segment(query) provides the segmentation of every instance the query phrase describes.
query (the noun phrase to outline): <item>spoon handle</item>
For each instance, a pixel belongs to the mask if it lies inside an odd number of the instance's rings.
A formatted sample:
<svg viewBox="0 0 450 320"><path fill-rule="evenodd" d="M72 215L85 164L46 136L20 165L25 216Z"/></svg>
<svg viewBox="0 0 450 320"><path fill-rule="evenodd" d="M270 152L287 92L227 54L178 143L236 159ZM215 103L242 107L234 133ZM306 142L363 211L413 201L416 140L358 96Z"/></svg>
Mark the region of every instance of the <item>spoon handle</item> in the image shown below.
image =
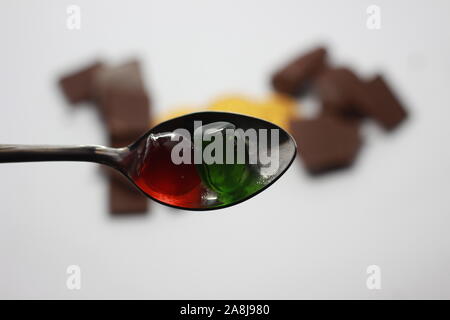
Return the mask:
<svg viewBox="0 0 450 320"><path fill-rule="evenodd" d="M78 161L99 163L114 167L118 167L123 156L128 150L128 148L111 148L102 146L90 145L62 146L32 145L22 145L0 144L0 163L21 162L54 161Z"/></svg>

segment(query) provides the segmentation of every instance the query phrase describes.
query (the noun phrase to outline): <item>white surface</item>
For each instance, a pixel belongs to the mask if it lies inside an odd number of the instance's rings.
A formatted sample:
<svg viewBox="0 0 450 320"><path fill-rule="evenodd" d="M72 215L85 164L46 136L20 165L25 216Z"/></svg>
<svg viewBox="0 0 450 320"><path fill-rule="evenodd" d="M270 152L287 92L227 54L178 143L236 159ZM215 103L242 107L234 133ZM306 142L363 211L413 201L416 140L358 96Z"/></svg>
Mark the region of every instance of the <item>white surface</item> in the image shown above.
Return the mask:
<svg viewBox="0 0 450 320"><path fill-rule="evenodd" d="M59 75L97 57L119 62L135 56L143 60L147 84L153 95L156 112L182 104L202 104L222 93L239 92L261 97L269 92L268 75L290 57L319 43L327 43L335 61L354 65L363 75L383 70L411 111L411 118L401 129L389 136L374 126L365 127L366 144L354 169L316 179L307 176L297 162L278 183L261 195L238 206L211 213L180 212L155 204L145 217L111 218L107 212L106 185L95 165L78 163L0 164L0 298L285 298L450 298L450 200L450 154L448 139L450 135L450 45L448 39L450 1L375 1L382 8L382 30L372 32L366 28L366 9L370 1L130 1L4 1L0 2L0 96L1 102L0 143L43 143L50 144L105 143L105 137L96 114L89 108L69 108L54 84ZM65 28L67 4L78 4L82 11L82 29L74 32ZM372 292L366 288L366 267L373 264L380 265L382 272L382 290ZM78 292L66 289L66 267L72 263L82 268L82 288Z"/></svg>

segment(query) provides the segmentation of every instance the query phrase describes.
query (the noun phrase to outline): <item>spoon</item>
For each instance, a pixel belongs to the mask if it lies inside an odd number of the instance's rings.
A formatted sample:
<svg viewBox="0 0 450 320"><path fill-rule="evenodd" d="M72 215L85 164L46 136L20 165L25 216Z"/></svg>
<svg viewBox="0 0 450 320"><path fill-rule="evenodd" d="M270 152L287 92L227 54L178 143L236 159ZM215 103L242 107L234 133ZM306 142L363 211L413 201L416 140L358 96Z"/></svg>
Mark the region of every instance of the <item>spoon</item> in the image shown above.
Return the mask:
<svg viewBox="0 0 450 320"><path fill-rule="evenodd" d="M193 113L163 122L154 127L130 145L122 148L113 148L93 145L59 146L0 145L0 163L48 161L75 161L94 162L109 166L121 172L139 189L150 198L162 204L177 208L191 210L210 210L228 207L249 199L267 188L283 175L294 160L296 153L296 145L294 139L284 130L272 123L256 118L234 113L209 111Z"/></svg>

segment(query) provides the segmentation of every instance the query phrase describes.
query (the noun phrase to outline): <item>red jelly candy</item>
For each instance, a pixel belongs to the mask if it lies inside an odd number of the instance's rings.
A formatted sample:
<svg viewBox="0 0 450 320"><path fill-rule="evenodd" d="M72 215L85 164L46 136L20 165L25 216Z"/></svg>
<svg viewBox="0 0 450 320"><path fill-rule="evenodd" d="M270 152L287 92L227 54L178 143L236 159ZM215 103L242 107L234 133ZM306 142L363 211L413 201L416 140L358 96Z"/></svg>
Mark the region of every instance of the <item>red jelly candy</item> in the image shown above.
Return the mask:
<svg viewBox="0 0 450 320"><path fill-rule="evenodd" d="M136 184L152 197L156 199L172 205L186 207L198 207L201 202L202 194L204 191L201 181L193 161L189 164L186 163L176 164L172 161L171 154L173 147L180 142L171 140L172 133L162 134L149 137L147 141L148 144L142 160L142 165L134 178Z"/></svg>

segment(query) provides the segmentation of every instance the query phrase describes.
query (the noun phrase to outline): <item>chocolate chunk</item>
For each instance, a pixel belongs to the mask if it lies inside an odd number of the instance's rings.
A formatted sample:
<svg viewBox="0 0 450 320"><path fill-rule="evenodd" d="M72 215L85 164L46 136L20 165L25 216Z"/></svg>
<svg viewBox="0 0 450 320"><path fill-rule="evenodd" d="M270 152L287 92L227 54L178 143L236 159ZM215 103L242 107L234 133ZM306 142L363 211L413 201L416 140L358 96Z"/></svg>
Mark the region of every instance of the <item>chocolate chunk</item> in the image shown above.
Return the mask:
<svg viewBox="0 0 450 320"><path fill-rule="evenodd" d="M323 107L327 109L327 112L336 114L343 113L350 113L354 114L365 115L365 109L370 108L366 106L374 103L371 100L370 95L364 82L359 79L350 69L344 68L337 68L335 69L329 69L321 73L317 78L315 82L315 88L322 102Z"/></svg>
<svg viewBox="0 0 450 320"><path fill-rule="evenodd" d="M110 144L114 147L123 147L132 143L149 129L150 121L150 101L142 80L139 63L135 61L115 67L104 66L98 63L78 72L61 79L60 84L69 100L73 102L92 100L96 105L106 124L110 139ZM146 212L148 207L148 198L144 195L129 181L123 175L108 167L101 168L107 173L109 181L110 201L110 213L117 213Z"/></svg>
<svg viewBox="0 0 450 320"><path fill-rule="evenodd" d="M122 175L120 173L111 171L109 189L109 198L110 200L109 204L110 212L114 214L131 213L145 213L148 209L148 205L149 199L143 194L126 178Z"/></svg>
<svg viewBox="0 0 450 320"><path fill-rule="evenodd" d="M110 138L110 144L114 147L123 147L132 143L149 129L150 123L150 102L143 83L139 65L136 61L133 61L117 67L104 69L96 75L95 83L97 102L99 105L99 109L105 121ZM144 195L124 177L116 172L110 172L110 211L113 213L130 213L145 212L148 207L148 198Z"/></svg>
<svg viewBox="0 0 450 320"><path fill-rule="evenodd" d="M148 130L150 125L150 117L149 113L150 101L145 89L140 71L139 63L136 61L132 61L117 67L104 68L95 76L94 86L98 104L111 136L121 139L128 137L137 138Z"/></svg>
<svg viewBox="0 0 450 320"><path fill-rule="evenodd" d="M337 111L334 105L329 105L324 101L321 106L321 110L318 117L333 117L337 119L345 122L349 124L357 125L362 124L366 117L365 115L360 113L359 111L354 108L346 108Z"/></svg>
<svg viewBox="0 0 450 320"><path fill-rule="evenodd" d="M334 169L350 166L353 162L361 145L361 140L359 132L359 126L346 123L331 117L321 117L321 118L306 120L299 120L291 122L291 131L297 143L299 154L307 170L313 174L322 173Z"/></svg>
<svg viewBox="0 0 450 320"><path fill-rule="evenodd" d="M60 79L59 83L65 95L69 102L73 104L84 101L90 101L93 97L92 86L94 77L97 72L102 68L102 64L99 62L97 62L81 70L74 73L68 75Z"/></svg>
<svg viewBox="0 0 450 320"><path fill-rule="evenodd" d="M326 61L326 50L323 48L319 48L297 58L273 75L272 80L272 86L276 91L293 96L297 96L301 94L312 80L317 73L325 67Z"/></svg>
<svg viewBox="0 0 450 320"><path fill-rule="evenodd" d="M102 69L96 76L94 84L97 102L101 113L104 119L110 138L110 144L114 147L123 147L132 143L148 130L150 125L150 101L145 89L140 71L139 62L132 61L117 67L111 67ZM145 212L148 207L148 198L144 195L129 181L120 174L116 172L110 172L110 211L113 213L130 213Z"/></svg>
<svg viewBox="0 0 450 320"><path fill-rule="evenodd" d="M150 106L148 95L144 92L136 92L118 91L111 89L104 96L102 103L103 116L104 116L108 131L113 139L124 139L129 138L136 139L147 131L149 130L150 123L149 104Z"/></svg>
<svg viewBox="0 0 450 320"><path fill-rule="evenodd" d="M138 62L133 60L119 66L113 67L103 68L98 72L96 74L93 83L93 89L100 104L107 93L113 91L117 92L138 93L146 92L140 70L140 66Z"/></svg>
<svg viewBox="0 0 450 320"><path fill-rule="evenodd" d="M372 109L367 110L367 113L386 129L389 130L393 129L399 125L407 117L407 113L382 76L378 75L368 82L367 86L369 93L376 101L376 106Z"/></svg>
<svg viewBox="0 0 450 320"><path fill-rule="evenodd" d="M406 112L392 92L382 77L378 76L369 82L365 82L358 78L350 69L343 68L328 70L319 75L315 82L315 86L323 105L324 113L329 114L334 114L349 119L369 117L376 121L386 129L392 129L406 118Z"/></svg>

